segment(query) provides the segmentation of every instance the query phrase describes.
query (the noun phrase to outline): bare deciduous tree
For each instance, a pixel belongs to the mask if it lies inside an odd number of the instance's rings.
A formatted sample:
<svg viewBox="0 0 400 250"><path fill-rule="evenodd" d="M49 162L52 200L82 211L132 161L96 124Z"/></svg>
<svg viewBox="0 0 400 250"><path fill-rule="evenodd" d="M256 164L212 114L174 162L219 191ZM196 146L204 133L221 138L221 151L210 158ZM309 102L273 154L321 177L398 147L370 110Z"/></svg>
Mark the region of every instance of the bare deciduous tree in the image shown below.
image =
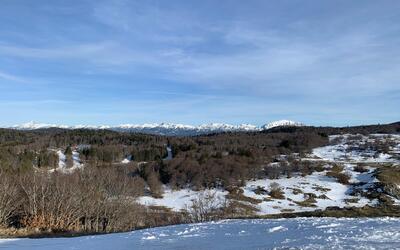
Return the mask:
<svg viewBox="0 0 400 250"><path fill-rule="evenodd" d="M19 190L15 183L14 177L0 170L0 226L6 226L10 223L10 219L16 214L20 207L21 203L21 199L19 199Z"/></svg>
<svg viewBox="0 0 400 250"><path fill-rule="evenodd" d="M211 191L207 190L202 192L194 199L190 205L186 207L188 213L188 217L191 222L203 222L212 220L217 219L222 215L222 208L225 207L225 200L219 197L216 192Z"/></svg>

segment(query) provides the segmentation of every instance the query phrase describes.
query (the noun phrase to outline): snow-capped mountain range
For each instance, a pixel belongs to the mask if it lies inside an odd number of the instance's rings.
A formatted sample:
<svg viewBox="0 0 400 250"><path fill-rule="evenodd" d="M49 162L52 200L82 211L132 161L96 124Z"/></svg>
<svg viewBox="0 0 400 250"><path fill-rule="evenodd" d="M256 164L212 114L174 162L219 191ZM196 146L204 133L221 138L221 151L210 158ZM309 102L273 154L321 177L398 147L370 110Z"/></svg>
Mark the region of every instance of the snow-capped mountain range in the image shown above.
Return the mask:
<svg viewBox="0 0 400 250"><path fill-rule="evenodd" d="M32 130L50 128L73 129L107 129L122 132L133 132L162 135L173 135L184 136L206 134L224 132L247 132L267 130L275 127L304 126L304 124L288 120L281 120L269 123L259 127L254 125L248 124L235 125L220 123L205 124L197 126L169 123L134 124L123 124L115 126L101 125L97 126L91 125L76 125L72 126L31 122L30 122L19 125L15 125L9 128L21 130Z"/></svg>

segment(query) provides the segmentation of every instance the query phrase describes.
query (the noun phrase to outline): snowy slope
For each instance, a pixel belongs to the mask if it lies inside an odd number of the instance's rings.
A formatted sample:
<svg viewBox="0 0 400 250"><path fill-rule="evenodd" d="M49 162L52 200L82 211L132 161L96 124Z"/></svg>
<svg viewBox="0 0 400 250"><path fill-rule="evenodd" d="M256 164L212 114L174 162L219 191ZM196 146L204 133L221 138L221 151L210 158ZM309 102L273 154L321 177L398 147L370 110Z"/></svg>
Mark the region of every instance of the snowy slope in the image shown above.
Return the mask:
<svg viewBox="0 0 400 250"><path fill-rule="evenodd" d="M336 162L355 163L359 162L368 163L395 163L400 161L395 157L398 153L397 149L400 147L400 135L392 134L373 134L368 136L362 135L356 135L347 134L343 135L334 135L329 137L332 145L327 146L314 149L312 155L325 161ZM375 150L368 148L362 150L359 148L367 143L373 143L378 143L389 142L395 145L389 149L391 154L383 153L377 153ZM332 142L337 141L336 144Z"/></svg>
<svg viewBox="0 0 400 250"><path fill-rule="evenodd" d="M133 132L163 135L170 135L187 136L213 133L228 132L244 132L259 131L281 126L302 126L301 123L285 120L278 121L267 124L260 127L249 124L234 125L222 123L213 123L196 126L180 124L167 123L135 124L123 124L115 126L101 125L102 126L86 125L77 125L73 126L52 124L29 122L24 124L12 126L10 128L22 130L30 130L51 128L76 129L108 129L121 132Z"/></svg>
<svg viewBox="0 0 400 250"><path fill-rule="evenodd" d="M281 178L272 180L268 178L248 181L245 186L241 188L245 197L253 198L259 200L258 204L248 204L258 210L256 214L261 215L295 212L313 211L330 207L362 207L366 205L374 206L379 202L375 199L369 199L363 196L354 194L356 190L361 191L367 191L367 189L375 186L378 181L375 176L374 172L377 168L367 165L371 163L391 163L400 164L400 159L397 155L397 151L400 146L400 135L372 135L368 136L354 135L335 135L330 137L332 145L317 148L306 158L300 159L304 162L310 161L319 162L325 166L325 170L319 172L315 172L306 176L302 176L298 173L288 178L282 175ZM166 188L162 198L156 198L148 196L139 197L138 202L144 205L151 205L164 206L170 208L175 211L179 211L191 205L192 201L202 193L202 191L194 191L189 189L173 190ZM350 178L348 185L341 184L335 178L327 176L327 172L331 169L333 165L340 162L343 166L342 174L347 174ZM362 150L358 147L363 145L367 142L381 143L388 140L393 146L389 148L390 154L379 153L369 148ZM267 194L256 192L260 188L266 191L271 190L271 185L277 185L282 191L284 195L284 199L276 199ZM214 189L215 190L207 190L214 193L221 201L228 192ZM361 173L355 170L357 163L365 163L366 172ZM308 204L304 204L312 195L313 202ZM400 205L400 200L392 197L393 202Z"/></svg>
<svg viewBox="0 0 400 250"><path fill-rule="evenodd" d="M70 238L26 239L0 239L0 249L27 250L54 250L78 250L82 249L89 250L103 250L113 249L117 250L146 249L246 249L398 249L400 245L400 219L390 218L361 219L311 218L297 218L295 219L253 220L228 220L216 222L180 225L140 230L126 233Z"/></svg>
<svg viewBox="0 0 400 250"><path fill-rule="evenodd" d="M189 189L183 189L175 191L167 188L166 187L162 198L156 198L149 196L143 196L138 198L138 202L144 205L149 206L162 206L170 208L175 211L179 211L188 207L192 204L192 201L196 199L200 195L208 192L211 194L215 195L216 199L218 199L221 203L225 200L225 196L229 193L226 191L216 190L196 191Z"/></svg>
<svg viewBox="0 0 400 250"><path fill-rule="evenodd" d="M244 196L260 200L260 204L252 205L258 210L257 215L280 214L278 213L313 211L319 209L324 209L331 206L344 207L361 207L367 205L375 205L376 201L367 199L360 196L353 196L349 195L350 186L338 183L334 178L326 176L326 171L321 171L304 177L300 176L294 176L290 178L285 177L273 180L267 179L263 179L252 181L248 181L242 189ZM145 196L139 197L138 202L147 206L152 205L168 207L175 211L179 211L190 206L195 199L205 191L202 191L194 191L190 189L173 190L166 188L162 198L156 198L149 196ZM284 193L285 199L275 199L265 194L256 194L255 190L259 187L269 190L272 183L278 184ZM377 180L371 175L372 169L367 173L359 173L352 170L352 165L346 170L352 175L354 183L362 181L368 183L372 183ZM300 203L307 199L307 194L316 194L316 201L315 206L302 206ZM212 189L206 191L214 194L219 200L223 201L228 193L227 191ZM357 203L349 203L348 200L353 198L357 198ZM295 192L300 190L302 192Z"/></svg>
<svg viewBox="0 0 400 250"><path fill-rule="evenodd" d="M250 197L261 200L263 201L256 206L259 210L258 215L277 214L285 212L298 212L311 211L319 209L323 210L330 206L345 207L361 207L368 204L373 205L374 202L360 196L356 197L348 195L349 186L338 183L334 178L326 176L326 171L322 171L305 177L299 176L288 178L282 178L274 180L267 179L248 182L244 188L244 195ZM258 187L263 187L267 191L272 183L277 183L281 187L285 197L285 199L272 199L264 200L265 195L258 195L253 191ZM316 195L315 201L316 199L315 207L305 207L298 204L307 199L307 194L312 194ZM358 199L357 203L348 203L345 201L352 198L356 198ZM301 193L297 193L296 190L301 190Z"/></svg>

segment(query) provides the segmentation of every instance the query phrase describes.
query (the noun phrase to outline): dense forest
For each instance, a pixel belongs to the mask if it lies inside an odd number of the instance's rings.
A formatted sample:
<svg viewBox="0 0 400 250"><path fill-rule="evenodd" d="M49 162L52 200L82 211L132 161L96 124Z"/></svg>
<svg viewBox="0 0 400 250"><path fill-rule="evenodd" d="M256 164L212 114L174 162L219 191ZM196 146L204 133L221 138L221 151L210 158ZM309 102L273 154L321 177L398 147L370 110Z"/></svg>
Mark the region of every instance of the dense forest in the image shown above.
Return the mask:
<svg viewBox="0 0 400 250"><path fill-rule="evenodd" d="M147 193L156 197L162 195L163 184L176 189L189 187L198 190L211 187L229 189L242 186L249 180L265 177L276 178L282 175L289 175L293 172L309 172L318 167L308 163L289 164L282 164L272 168L270 163L277 162L280 156L293 154L306 155L313 148L329 144L328 135L341 134L400 133L400 122L387 125L379 125L337 128L329 127L282 127L259 132L222 133L189 137L173 137L117 132L105 130L66 130L57 128L28 131L0 129L0 227L9 227L67 232L110 232L180 222L184 219L184 215L142 206L134 202L134 198ZM67 174L49 171L57 169L60 160L56 150L61 150L66 156L67 165L73 165L73 151L78 152L84 168L73 173ZM168 149L171 149L173 157L168 159ZM125 164L123 159L130 159Z"/></svg>

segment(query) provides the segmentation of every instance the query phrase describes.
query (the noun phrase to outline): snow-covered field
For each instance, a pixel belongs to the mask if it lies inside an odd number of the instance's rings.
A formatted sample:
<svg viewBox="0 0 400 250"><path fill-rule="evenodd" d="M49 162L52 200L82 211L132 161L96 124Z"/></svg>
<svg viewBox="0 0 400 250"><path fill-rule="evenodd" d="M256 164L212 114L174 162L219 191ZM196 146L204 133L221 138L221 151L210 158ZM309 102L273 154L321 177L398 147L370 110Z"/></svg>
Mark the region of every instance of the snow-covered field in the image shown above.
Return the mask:
<svg viewBox="0 0 400 250"><path fill-rule="evenodd" d="M0 239L0 249L27 250L70 250L113 249L118 250L131 249L202 249L206 250L211 249L400 249L400 219L390 218L360 219L310 218L297 218L293 219L255 220L228 220L216 222L180 225L147 229L124 233L94 236L88 236L73 238L19 239Z"/></svg>
<svg viewBox="0 0 400 250"><path fill-rule="evenodd" d="M322 171L305 177L299 176L288 178L284 178L273 180L266 179L248 182L246 186L243 188L245 196L261 200L263 201L256 206L261 210L257 213L261 215L270 214L278 214L284 212L295 212L312 211L318 209L324 209L330 206L336 206L340 207L353 206L361 207L374 202L359 196L358 197L350 196L348 193L349 186L338 183L333 177L325 176L326 171ZM265 195L257 195L254 191L258 187L264 187L267 191L272 183L276 183L281 187L285 197L284 199L274 199L270 198L266 200L263 199L269 197ZM311 194L316 196L314 206L310 207L300 205L295 202L302 202ZM355 197L358 199L357 203L349 204L345 201Z"/></svg>
<svg viewBox="0 0 400 250"><path fill-rule="evenodd" d="M183 189L176 191L169 189L165 188L165 193L163 194L163 198L160 199L148 196L139 197L138 202L144 205L151 206L164 206L170 208L175 211L179 211L186 208L192 204L192 200L196 199L199 195L210 192L211 194L215 195L216 199L220 200L220 203L222 203L225 197L228 193L227 191L215 190L215 189L203 191L202 192L196 191L189 189Z"/></svg>
<svg viewBox="0 0 400 250"><path fill-rule="evenodd" d="M400 146L400 135L392 134L373 134L368 136L347 134L343 135L338 135L330 136L330 140L333 145L317 148L313 150L311 157L316 157L324 160L333 162L368 163L381 163L388 162L395 163L400 161L397 157ZM379 153L368 147L364 147L368 143L383 143L386 142L393 146L389 147L390 154L386 153ZM335 144L334 141L338 141Z"/></svg>
<svg viewBox="0 0 400 250"><path fill-rule="evenodd" d="M314 149L311 154L300 160L304 161L319 162L325 166L326 170L319 172L315 172L304 177L297 173L290 178L283 176L278 179L271 180L267 178L253 181L248 181L242 189L244 196L253 198L259 200L259 204L250 204L258 210L259 215L309 211L320 209L324 209L331 206L344 207L362 207L366 205L374 206L378 203L376 199L368 199L359 195L354 196L352 191L354 187L365 189L371 187L378 181L374 175L376 168L367 164L381 164L385 163L396 164L400 163L398 156L400 145L400 135L392 135L376 134L367 136L346 134L330 136L331 145L326 146ZM187 189L175 191L165 187L165 192L162 198L155 198L148 196L140 197L137 201L145 205L155 205L168 207L175 211L179 211L186 208L191 205L192 200L202 193ZM338 163L342 164L343 168L342 173L350 176L349 185L340 184L334 177L325 176L333 165ZM266 194L256 194L257 188L261 188L267 191L271 189L271 184L280 187L284 195L284 199L275 199ZM390 146L387 153L380 153L373 149L374 145L387 142ZM214 192L218 199L223 199L227 193L221 190L207 190L210 192ZM366 172L356 172L355 167L360 163L365 164ZM304 204L311 195L315 202ZM399 200L393 198L394 204L400 204Z"/></svg>

